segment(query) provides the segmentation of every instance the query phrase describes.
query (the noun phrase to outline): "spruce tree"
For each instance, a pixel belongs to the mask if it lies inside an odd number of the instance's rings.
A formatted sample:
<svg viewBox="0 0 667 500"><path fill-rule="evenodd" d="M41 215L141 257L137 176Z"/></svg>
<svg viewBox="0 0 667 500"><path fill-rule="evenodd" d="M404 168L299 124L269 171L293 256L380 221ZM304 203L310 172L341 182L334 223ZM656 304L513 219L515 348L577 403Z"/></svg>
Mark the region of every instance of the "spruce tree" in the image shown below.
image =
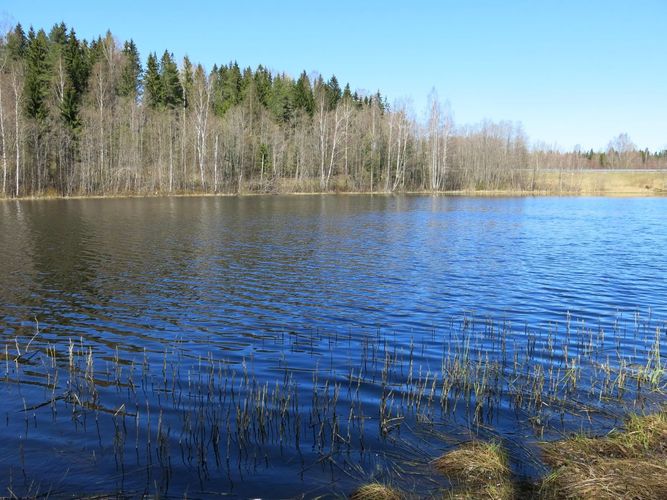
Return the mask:
<svg viewBox="0 0 667 500"><path fill-rule="evenodd" d="M232 107L240 103L241 73L238 65L235 61L227 66L221 66L218 72L218 77L214 81L214 101L213 105L214 111L217 116L222 116Z"/></svg>
<svg viewBox="0 0 667 500"><path fill-rule="evenodd" d="M59 23L61 24L55 24L49 34L49 41L53 44L57 44L64 47L67 43L67 28L64 22Z"/></svg>
<svg viewBox="0 0 667 500"><path fill-rule="evenodd" d="M312 116L314 111L314 99L310 81L305 71L303 71L294 86L294 90L293 92L294 96L293 100L295 108L305 111L308 115Z"/></svg>
<svg viewBox="0 0 667 500"><path fill-rule="evenodd" d="M71 29L67 39L67 44L63 50L63 58L65 66L66 78L63 99L61 106L61 115L66 124L74 130L80 126L79 111L83 96L86 90L90 71L89 62L86 52L85 46L79 42L73 29Z"/></svg>
<svg viewBox="0 0 667 500"><path fill-rule="evenodd" d="M6 44L10 57L14 60L19 60L24 57L27 49L27 39L23 29L20 23L18 23L13 31L7 34Z"/></svg>
<svg viewBox="0 0 667 500"><path fill-rule="evenodd" d="M146 72L144 82L144 101L150 108L158 108L161 104L161 83L159 67L156 55L155 53L150 53L147 60Z"/></svg>
<svg viewBox="0 0 667 500"><path fill-rule="evenodd" d="M165 50L160 63L160 102L162 105L172 109L179 107L183 101L183 92L178 70L172 54Z"/></svg>
<svg viewBox="0 0 667 500"><path fill-rule="evenodd" d="M293 85L291 79L284 75L277 75L273 80L268 99L268 107L274 117L281 122L288 122L292 114L293 102Z"/></svg>
<svg viewBox="0 0 667 500"><path fill-rule="evenodd" d="M211 99L213 112L214 112L216 116L221 116L224 114L223 101L223 84L226 72L226 68L224 65L219 68L215 64L212 69L211 73L214 78L212 78L212 95Z"/></svg>
<svg viewBox="0 0 667 500"><path fill-rule="evenodd" d="M49 62L49 53L48 40L44 31L40 30L36 35L32 27L29 32L28 39L25 81L25 102L26 112L29 117L42 121L48 116L48 108L47 101L49 94L50 87L51 69Z"/></svg>
<svg viewBox="0 0 667 500"><path fill-rule="evenodd" d="M183 101L183 106L188 107L192 98L193 87L194 83L193 70L193 66L188 56L186 55L183 61L183 67L180 74L180 79L182 91Z"/></svg>
<svg viewBox="0 0 667 500"><path fill-rule="evenodd" d="M131 39L125 42L122 52L124 58L124 62L122 67L117 89L118 96L127 97L136 100L140 92L142 69L139 53L134 41Z"/></svg>
<svg viewBox="0 0 667 500"><path fill-rule="evenodd" d="M272 77L270 72L261 65L260 64L254 74L255 90L259 101L263 106L268 106L269 95L271 91L272 81Z"/></svg>
<svg viewBox="0 0 667 500"><path fill-rule="evenodd" d="M240 92L240 102L245 100L249 98L254 99L255 97L254 76L251 68L247 66L243 71L240 83L239 94Z"/></svg>
<svg viewBox="0 0 667 500"><path fill-rule="evenodd" d="M346 101L351 101L352 99L352 95L349 83L347 83L345 87L342 95L342 99Z"/></svg>
<svg viewBox="0 0 667 500"><path fill-rule="evenodd" d="M337 79L334 74L326 84L324 88L326 96L328 109L335 109L341 97L341 90Z"/></svg>
<svg viewBox="0 0 667 500"><path fill-rule="evenodd" d="M241 102L241 83L242 77L240 69L237 63L230 64L224 86L223 96L227 109Z"/></svg>

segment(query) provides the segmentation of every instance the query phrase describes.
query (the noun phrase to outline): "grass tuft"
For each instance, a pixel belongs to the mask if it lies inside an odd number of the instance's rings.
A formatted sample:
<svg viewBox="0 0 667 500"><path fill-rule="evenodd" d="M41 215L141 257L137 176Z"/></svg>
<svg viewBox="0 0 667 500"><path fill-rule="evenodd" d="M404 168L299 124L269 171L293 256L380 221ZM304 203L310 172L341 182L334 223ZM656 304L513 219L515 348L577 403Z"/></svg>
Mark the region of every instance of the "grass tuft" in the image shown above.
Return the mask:
<svg viewBox="0 0 667 500"><path fill-rule="evenodd" d="M510 471L506 454L499 444L473 441L447 453L436 459L433 463L435 469L447 476L456 486L455 490L446 493L445 498L465 499L470 498L483 498L503 500L513 498L514 494Z"/></svg>
<svg viewBox="0 0 667 500"><path fill-rule="evenodd" d="M400 492L388 486L378 483L371 483L362 486L352 493L349 500L401 500L403 497Z"/></svg>
<svg viewBox="0 0 667 500"><path fill-rule="evenodd" d="M541 490L541 497L545 499L594 499L608 500L621 498L648 499L667 498L667 461L657 462L645 459L630 459L602 458L589 463L581 462L571 462L559 468L544 480Z"/></svg>
<svg viewBox="0 0 667 500"><path fill-rule="evenodd" d="M601 499L624 498L642 499L667 498L667 411L663 411L647 416L633 416L628 419L623 432L615 431L606 436L597 438L577 436L560 441L542 444L545 463L554 467L554 472L543 481L542 492L544 498L597 498Z"/></svg>

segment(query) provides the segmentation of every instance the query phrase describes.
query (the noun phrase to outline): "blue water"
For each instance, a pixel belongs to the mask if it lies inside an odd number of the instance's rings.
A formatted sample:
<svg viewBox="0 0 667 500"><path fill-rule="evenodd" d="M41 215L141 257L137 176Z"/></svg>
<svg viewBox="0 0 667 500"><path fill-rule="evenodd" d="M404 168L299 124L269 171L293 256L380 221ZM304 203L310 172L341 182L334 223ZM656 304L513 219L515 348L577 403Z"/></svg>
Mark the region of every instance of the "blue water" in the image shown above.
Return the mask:
<svg viewBox="0 0 667 500"><path fill-rule="evenodd" d="M359 399L370 412L366 438L376 455L361 453L358 445L347 448L355 456L327 465L313 435L300 436L307 450L297 452L293 440L249 453L254 464L202 478L201 468L182 458L183 410L194 411L197 405L173 405L162 417L172 428L170 477L165 486L164 467L146 475L146 455L126 471L113 447L135 452L135 436L118 446L111 415L124 403L137 405L137 396L127 389L128 366L149 366L141 408L148 404L154 433L161 404L155 390L166 362L169 382L187 386L203 372L201 358L212 359L239 374L246 370L260 383L283 381L288 370L308 411L316 372L341 383L363 364L363 354L415 351L415 369L439 371L447 342L468 317L481 326L487 319L517 331L511 349L525 353L527 329L554 333L556 358L562 366L568 326L616 329L624 340L601 340L601 349L616 349L633 362L644 363L655 332L667 319L666 198L447 197L350 195L319 196L227 197L2 202L0 208L0 325L11 362L17 349L38 353L23 366L6 362L0 415L6 415L0 471L23 494L52 489L61 493L129 492L206 495L210 492L249 495L348 493L356 481L392 472L387 450L402 448L379 435L375 418L382 364L378 359L361 386ZM65 370L70 338L82 355L91 350L99 374L97 403L115 411L105 413L92 406L75 408L64 373L56 383L43 373ZM513 423L511 406L499 397L495 436L510 440L525 434L526 416ZM114 367L124 363L123 390L109 388ZM524 465L527 456L516 450L515 470L531 475L535 469ZM492 361L500 357L499 345L479 341ZM416 447L418 433L404 426L400 437ZM555 361L538 348L534 355L546 366ZM63 398L32 411L22 410L65 394ZM471 423L455 411L451 418L467 429ZM229 405L220 401L206 411L224 410ZM346 385L338 401L352 401ZM449 417L440 413L438 422L446 427ZM400 383L405 372L392 375ZM435 453L454 442L427 451Z"/></svg>

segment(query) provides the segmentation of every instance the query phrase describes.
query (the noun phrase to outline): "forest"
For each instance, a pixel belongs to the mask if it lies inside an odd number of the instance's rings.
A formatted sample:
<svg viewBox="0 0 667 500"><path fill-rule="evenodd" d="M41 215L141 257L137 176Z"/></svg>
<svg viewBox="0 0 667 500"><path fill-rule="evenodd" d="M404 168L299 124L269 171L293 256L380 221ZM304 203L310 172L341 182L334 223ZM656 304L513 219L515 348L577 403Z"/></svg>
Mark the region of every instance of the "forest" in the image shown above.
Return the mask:
<svg viewBox="0 0 667 500"><path fill-rule="evenodd" d="M91 41L78 38L75 30L60 22L47 32L17 25L0 38L0 143L1 195L5 197L143 194L354 191L363 192L535 189L535 173L542 170L613 169L654 169L667 167L667 151L640 150L625 133L611 140L605 151L565 151L545 145L531 145L520 123L486 121L472 125L455 125L451 107L431 92L426 113L416 113L406 101L388 102L379 91L371 93L340 84L334 75L327 79L318 74L302 72L298 77L271 71L261 65L253 70L232 62L207 69L186 57L178 63L170 51L148 54L145 65L133 40L119 42L110 32Z"/></svg>

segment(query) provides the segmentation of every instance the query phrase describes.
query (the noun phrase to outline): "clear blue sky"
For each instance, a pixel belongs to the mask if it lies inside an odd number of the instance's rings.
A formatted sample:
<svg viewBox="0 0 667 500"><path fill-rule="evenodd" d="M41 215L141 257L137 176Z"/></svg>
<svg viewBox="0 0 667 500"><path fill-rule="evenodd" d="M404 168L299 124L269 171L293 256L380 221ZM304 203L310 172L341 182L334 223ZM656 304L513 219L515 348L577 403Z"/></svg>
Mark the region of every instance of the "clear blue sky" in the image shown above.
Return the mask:
<svg viewBox="0 0 667 500"><path fill-rule="evenodd" d="M167 47L179 60L184 54L208 67L235 59L243 66L262 65L297 76L302 69L321 72L327 79L334 72L341 82L349 81L354 89L381 90L391 102L398 98L410 98L419 117L423 115L428 93L435 87L441 100L450 100L457 124L472 123L485 119L521 121L532 141L544 141L564 147L602 148L618 133L627 132L638 146L654 149L667 148L667 0L573 0L367 1L201 1L93 1L5 0L0 5L0 17L8 22L47 28L62 20L74 27L79 35L89 39L110 29L119 40L134 38L144 59L150 50L160 53Z"/></svg>

